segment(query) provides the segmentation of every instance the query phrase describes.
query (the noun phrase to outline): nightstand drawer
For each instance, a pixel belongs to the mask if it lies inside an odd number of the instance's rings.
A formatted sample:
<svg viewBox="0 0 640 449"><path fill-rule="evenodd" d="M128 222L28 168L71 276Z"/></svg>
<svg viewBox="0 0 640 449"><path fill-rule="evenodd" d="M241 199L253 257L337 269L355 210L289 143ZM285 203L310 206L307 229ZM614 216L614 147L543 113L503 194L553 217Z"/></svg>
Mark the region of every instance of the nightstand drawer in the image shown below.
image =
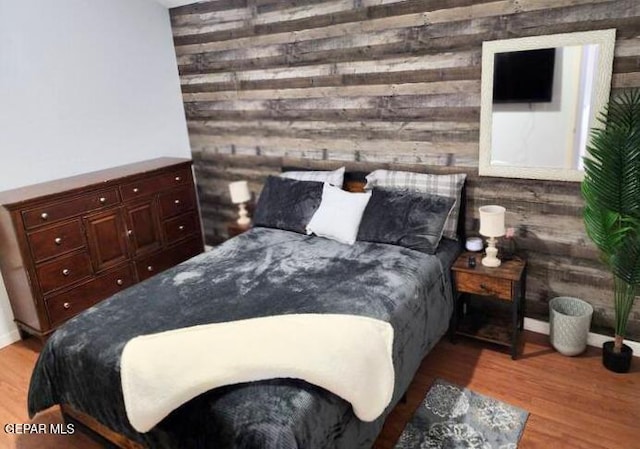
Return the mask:
<svg viewBox="0 0 640 449"><path fill-rule="evenodd" d="M475 274L463 272L456 272L456 288L460 292L475 294L485 296L494 296L506 300L512 300L512 283L509 279L493 278L479 274Z"/></svg>

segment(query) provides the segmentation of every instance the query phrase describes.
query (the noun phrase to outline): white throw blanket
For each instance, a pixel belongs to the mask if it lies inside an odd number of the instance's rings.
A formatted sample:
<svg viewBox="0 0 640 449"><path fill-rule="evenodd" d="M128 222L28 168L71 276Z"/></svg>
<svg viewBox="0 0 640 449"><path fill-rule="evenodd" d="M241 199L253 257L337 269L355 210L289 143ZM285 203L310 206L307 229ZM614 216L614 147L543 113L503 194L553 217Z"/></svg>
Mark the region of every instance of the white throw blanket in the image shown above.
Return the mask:
<svg viewBox="0 0 640 449"><path fill-rule="evenodd" d="M214 388L232 384L277 378L298 378L326 389L351 403L356 416L363 421L372 421L381 415L392 399L394 387L394 372L392 355L393 329L389 323L361 316L329 314L292 314L197 326L138 337L131 340L124 347L121 359L122 388L127 415L132 426L139 432L148 432L172 411L196 396Z"/></svg>

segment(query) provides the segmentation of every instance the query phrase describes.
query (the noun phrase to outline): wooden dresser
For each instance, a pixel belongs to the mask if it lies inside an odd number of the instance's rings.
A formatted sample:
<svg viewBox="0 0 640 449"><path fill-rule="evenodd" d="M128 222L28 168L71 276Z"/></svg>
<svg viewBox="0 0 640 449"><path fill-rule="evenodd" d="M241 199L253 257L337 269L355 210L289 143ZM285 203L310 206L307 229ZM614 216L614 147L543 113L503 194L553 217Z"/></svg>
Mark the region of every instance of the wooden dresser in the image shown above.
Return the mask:
<svg viewBox="0 0 640 449"><path fill-rule="evenodd" d="M0 193L0 266L17 325L21 331L44 338L66 320L117 292L181 262L203 251L203 236L190 159L161 158L12 190Z"/></svg>

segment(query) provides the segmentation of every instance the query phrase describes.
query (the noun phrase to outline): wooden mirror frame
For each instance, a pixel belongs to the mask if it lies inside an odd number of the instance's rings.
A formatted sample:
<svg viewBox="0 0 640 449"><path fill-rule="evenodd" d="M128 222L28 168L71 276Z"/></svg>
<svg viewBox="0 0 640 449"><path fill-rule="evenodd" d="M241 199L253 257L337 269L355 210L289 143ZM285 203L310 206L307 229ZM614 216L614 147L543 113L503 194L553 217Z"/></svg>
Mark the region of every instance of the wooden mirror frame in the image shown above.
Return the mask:
<svg viewBox="0 0 640 449"><path fill-rule="evenodd" d="M590 128L600 125L595 119L603 110L609 99L611 85L616 29L610 29L593 31L539 36L484 42L482 52L481 104L480 123L479 176L483 176L570 181L582 181L584 174L583 170L563 168L545 168L491 165L493 110L494 54L503 52L595 44L600 45L596 74Z"/></svg>

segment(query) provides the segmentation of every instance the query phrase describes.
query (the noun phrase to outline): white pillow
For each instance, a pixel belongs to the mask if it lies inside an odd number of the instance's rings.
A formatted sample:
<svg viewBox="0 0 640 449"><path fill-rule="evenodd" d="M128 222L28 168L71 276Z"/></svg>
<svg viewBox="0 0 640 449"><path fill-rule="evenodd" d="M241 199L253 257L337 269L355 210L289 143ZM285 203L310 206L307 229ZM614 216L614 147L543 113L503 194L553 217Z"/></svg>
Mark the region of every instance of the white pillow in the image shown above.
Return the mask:
<svg viewBox="0 0 640 449"><path fill-rule="evenodd" d="M333 171L290 171L279 174L281 177L303 181L312 181L328 183L341 188L343 185L345 166Z"/></svg>
<svg viewBox="0 0 640 449"><path fill-rule="evenodd" d="M335 240L342 243L353 245L356 240L361 220L365 209L371 196L371 192L361 193L353 193L344 191L325 182L323 189L322 197L320 205L312 217L307 227L307 233Z"/></svg>

